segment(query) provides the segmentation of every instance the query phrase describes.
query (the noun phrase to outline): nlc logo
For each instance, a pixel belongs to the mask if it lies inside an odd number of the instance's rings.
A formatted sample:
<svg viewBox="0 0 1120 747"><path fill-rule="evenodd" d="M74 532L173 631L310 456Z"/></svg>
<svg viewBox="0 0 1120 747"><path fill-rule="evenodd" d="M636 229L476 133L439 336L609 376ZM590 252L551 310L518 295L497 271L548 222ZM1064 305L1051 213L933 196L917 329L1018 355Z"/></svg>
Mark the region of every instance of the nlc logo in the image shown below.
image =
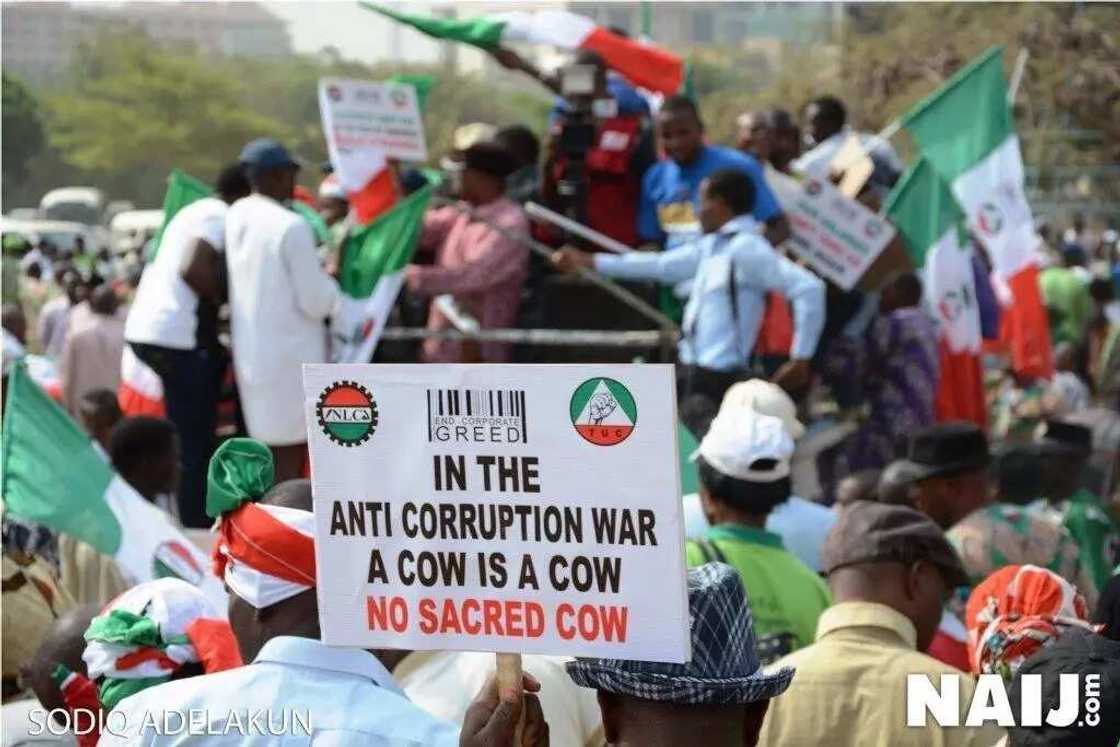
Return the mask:
<svg viewBox="0 0 1120 747"><path fill-rule="evenodd" d="M1100 674L1059 674L1059 699L1055 707L1044 710L1042 703L1043 680L1040 674L1020 674L1018 710L1013 709L1002 677L997 674L980 674L962 725L960 683L965 674L941 674L939 687L935 687L926 674L908 674L907 679L907 726L927 726L927 717L932 716L934 723L943 727L978 727L993 723L1003 727L1038 727L1045 723L1053 727L1096 726L1100 721Z"/></svg>

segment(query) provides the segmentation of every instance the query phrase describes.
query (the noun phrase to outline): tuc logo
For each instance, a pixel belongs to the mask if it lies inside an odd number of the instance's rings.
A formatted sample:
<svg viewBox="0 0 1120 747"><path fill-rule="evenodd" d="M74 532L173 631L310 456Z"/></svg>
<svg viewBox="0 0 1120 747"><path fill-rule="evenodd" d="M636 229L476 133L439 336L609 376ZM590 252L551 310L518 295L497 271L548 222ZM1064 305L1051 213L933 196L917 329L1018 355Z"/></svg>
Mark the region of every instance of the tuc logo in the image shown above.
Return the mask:
<svg viewBox="0 0 1120 747"><path fill-rule="evenodd" d="M573 393L569 406L571 422L576 431L587 441L598 446L612 446L622 442L630 435L637 423L637 407L632 394L622 383L610 378L594 378L584 381Z"/></svg>
<svg viewBox="0 0 1120 747"><path fill-rule="evenodd" d="M939 687L935 687L926 674L907 674L907 726L927 726L927 717L932 716L934 723L943 727L978 727L993 723L1001 727L1049 725L1055 727L1085 726L1094 727L1100 723L1100 699L1101 687L1099 674L1063 674L1059 674L1059 696L1057 707L1044 710L1042 703L1043 680L1040 674L1020 674L1020 702L1013 708L1002 676L998 674L978 674L975 691L961 723L960 680L969 675L941 674Z"/></svg>

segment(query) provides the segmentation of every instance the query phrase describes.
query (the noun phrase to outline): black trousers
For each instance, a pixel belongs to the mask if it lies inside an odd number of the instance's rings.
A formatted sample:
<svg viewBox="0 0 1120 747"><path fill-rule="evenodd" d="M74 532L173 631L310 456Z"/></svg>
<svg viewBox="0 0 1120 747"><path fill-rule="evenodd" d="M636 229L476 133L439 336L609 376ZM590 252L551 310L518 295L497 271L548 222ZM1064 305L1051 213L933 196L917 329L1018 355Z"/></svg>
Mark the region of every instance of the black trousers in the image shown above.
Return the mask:
<svg viewBox="0 0 1120 747"><path fill-rule="evenodd" d="M717 412L727 390L736 383L749 379L751 375L747 369L721 371L682 363L678 363L676 369L677 379L678 410L680 419L699 441L704 435L711 420Z"/></svg>
<svg viewBox="0 0 1120 747"><path fill-rule="evenodd" d="M162 378L167 417L177 428L180 440L182 473L177 496L179 519L183 526L193 528L208 528L212 523L205 511L205 501L208 464L214 450L217 409L222 377L229 359L221 351L202 348L183 350L129 342L136 355Z"/></svg>

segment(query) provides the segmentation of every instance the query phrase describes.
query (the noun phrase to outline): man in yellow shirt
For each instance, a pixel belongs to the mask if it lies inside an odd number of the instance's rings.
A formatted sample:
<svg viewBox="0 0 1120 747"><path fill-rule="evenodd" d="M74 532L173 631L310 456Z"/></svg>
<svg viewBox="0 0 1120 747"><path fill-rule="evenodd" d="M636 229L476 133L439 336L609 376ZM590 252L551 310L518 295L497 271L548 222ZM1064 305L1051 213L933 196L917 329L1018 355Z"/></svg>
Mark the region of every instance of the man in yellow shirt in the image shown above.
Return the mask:
<svg viewBox="0 0 1120 747"><path fill-rule="evenodd" d="M994 726L942 728L927 716L927 727L907 727L907 674L925 674L937 688L942 674L959 675L962 724L976 685L971 677L920 652L927 649L940 621L942 607L950 590L967 579L959 560L938 527L927 516L907 507L860 501L843 508L822 549L822 563L835 604L820 617L815 643L779 660L774 667L794 667L797 672L789 691L771 701L759 740L759 745L853 747L985 747L997 741L1004 732Z"/></svg>

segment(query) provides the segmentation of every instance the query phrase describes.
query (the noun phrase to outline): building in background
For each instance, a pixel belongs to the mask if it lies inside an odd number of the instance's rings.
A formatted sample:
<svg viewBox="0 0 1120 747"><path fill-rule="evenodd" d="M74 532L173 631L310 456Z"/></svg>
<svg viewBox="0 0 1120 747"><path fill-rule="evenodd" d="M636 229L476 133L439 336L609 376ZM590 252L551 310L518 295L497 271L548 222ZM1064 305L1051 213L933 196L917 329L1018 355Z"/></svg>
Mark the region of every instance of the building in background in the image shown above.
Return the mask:
<svg viewBox="0 0 1120 747"><path fill-rule="evenodd" d="M193 46L208 54L253 57L284 56L292 53L292 45L286 23L255 2L190 2L66 3L29 2L25 3L5 3L0 13L1 61L4 69L34 83L47 82L67 69L73 49L83 36L101 27L121 30L131 27L151 37L157 44L169 46Z"/></svg>
<svg viewBox="0 0 1120 747"><path fill-rule="evenodd" d="M771 2L641 2L609 3L575 1L566 3L568 10L593 18L601 25L623 29L635 37L647 31L657 43L676 49L712 45L738 45L761 40L774 40L785 43L800 44L828 41L834 37L842 20L843 3L803 2L793 3Z"/></svg>

